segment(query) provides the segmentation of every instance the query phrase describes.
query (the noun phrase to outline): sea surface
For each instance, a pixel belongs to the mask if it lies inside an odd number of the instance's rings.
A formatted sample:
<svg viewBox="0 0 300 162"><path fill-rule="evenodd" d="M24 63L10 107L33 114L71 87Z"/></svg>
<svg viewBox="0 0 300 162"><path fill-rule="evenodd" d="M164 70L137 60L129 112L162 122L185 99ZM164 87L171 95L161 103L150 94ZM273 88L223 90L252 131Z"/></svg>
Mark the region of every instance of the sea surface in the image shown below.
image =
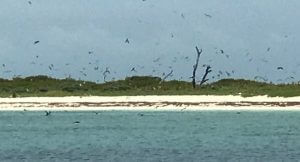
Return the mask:
<svg viewBox="0 0 300 162"><path fill-rule="evenodd" d="M268 111L263 112L247 111L209 111L187 112L151 112L115 111L81 112L52 112L49 116L45 116L45 112L27 112L0 112L0 161L26 161L30 162L39 161L105 161L136 162L161 161L165 162L220 161L298 161L300 157L300 112L289 111L285 112L281 111L274 112Z"/></svg>

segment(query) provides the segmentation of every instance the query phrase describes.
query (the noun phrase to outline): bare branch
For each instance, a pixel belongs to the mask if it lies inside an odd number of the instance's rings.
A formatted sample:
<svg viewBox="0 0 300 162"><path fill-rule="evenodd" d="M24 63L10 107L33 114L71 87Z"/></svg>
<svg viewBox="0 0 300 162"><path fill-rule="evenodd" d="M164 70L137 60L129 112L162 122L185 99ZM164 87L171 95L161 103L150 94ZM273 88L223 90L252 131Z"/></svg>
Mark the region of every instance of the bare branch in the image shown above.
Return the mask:
<svg viewBox="0 0 300 162"><path fill-rule="evenodd" d="M205 73L200 83L200 87L201 86L206 82L210 79L208 79L206 78L209 73L212 72L211 67L212 66L207 66Z"/></svg>
<svg viewBox="0 0 300 162"><path fill-rule="evenodd" d="M193 88L196 88L196 73L198 66L199 61L201 53L202 53L202 49L199 50L197 46L194 48L196 48L197 54L196 64L193 66L193 74L191 78L193 79L192 82Z"/></svg>
<svg viewBox="0 0 300 162"><path fill-rule="evenodd" d="M160 84L165 81L168 77L172 76L173 70L171 70L170 73L167 74L160 82Z"/></svg>

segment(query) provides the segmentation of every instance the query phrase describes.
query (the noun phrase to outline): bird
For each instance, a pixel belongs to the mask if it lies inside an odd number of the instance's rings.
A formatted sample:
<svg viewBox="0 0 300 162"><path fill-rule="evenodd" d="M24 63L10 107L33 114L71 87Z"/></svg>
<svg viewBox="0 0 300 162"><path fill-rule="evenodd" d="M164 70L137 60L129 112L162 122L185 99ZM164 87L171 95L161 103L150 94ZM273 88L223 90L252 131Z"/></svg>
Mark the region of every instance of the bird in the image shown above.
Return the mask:
<svg viewBox="0 0 300 162"><path fill-rule="evenodd" d="M182 12L181 16L184 20L185 18L185 17L183 13Z"/></svg>
<svg viewBox="0 0 300 162"><path fill-rule="evenodd" d="M93 51L89 51L88 54L93 54Z"/></svg>
<svg viewBox="0 0 300 162"><path fill-rule="evenodd" d="M33 3L30 1L28 1L28 4L31 5Z"/></svg>
<svg viewBox="0 0 300 162"><path fill-rule="evenodd" d="M281 67L277 67L277 70L283 70L285 68Z"/></svg>
<svg viewBox="0 0 300 162"><path fill-rule="evenodd" d="M126 41L124 42L129 44L130 42L128 38L125 40Z"/></svg>
<svg viewBox="0 0 300 162"><path fill-rule="evenodd" d="M34 44L37 44L41 41L35 41Z"/></svg>
<svg viewBox="0 0 300 162"><path fill-rule="evenodd" d="M205 16L209 18L212 18L212 16L206 13L204 13Z"/></svg>
<svg viewBox="0 0 300 162"><path fill-rule="evenodd" d="M45 113L45 116L49 116L51 113L51 111L45 111L46 115Z"/></svg>
<svg viewBox="0 0 300 162"><path fill-rule="evenodd" d="M269 46L267 49L267 51L268 53L271 49Z"/></svg>
<svg viewBox="0 0 300 162"><path fill-rule="evenodd" d="M137 72L134 66L131 70L131 72Z"/></svg>
<svg viewBox="0 0 300 162"><path fill-rule="evenodd" d="M224 54L224 50L221 49L220 51L223 55Z"/></svg>
<svg viewBox="0 0 300 162"><path fill-rule="evenodd" d="M80 122L81 121L77 121L73 122L73 124L79 124Z"/></svg>

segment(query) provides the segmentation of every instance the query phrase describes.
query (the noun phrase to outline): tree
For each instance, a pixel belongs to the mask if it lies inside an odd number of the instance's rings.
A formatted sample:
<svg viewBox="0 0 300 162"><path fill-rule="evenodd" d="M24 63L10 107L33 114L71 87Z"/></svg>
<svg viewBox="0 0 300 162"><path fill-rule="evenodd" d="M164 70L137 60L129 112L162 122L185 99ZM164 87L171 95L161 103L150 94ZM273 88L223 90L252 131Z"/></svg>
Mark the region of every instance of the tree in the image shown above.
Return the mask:
<svg viewBox="0 0 300 162"><path fill-rule="evenodd" d="M195 49L196 47L197 56L196 63L193 67L193 74L191 78L192 78L192 82L193 88L196 88L196 73L198 66L199 61L201 53L202 53L202 49L199 50L199 49L196 45Z"/></svg>

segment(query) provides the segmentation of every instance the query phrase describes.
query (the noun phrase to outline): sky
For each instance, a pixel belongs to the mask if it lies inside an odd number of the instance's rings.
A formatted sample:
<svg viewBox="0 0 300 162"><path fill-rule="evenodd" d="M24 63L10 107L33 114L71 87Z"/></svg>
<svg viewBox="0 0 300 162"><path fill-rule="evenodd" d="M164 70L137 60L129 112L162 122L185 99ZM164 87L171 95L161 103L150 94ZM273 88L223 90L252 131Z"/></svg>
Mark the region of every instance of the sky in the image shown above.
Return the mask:
<svg viewBox="0 0 300 162"><path fill-rule="evenodd" d="M162 77L173 71L172 76L167 79L190 80L196 57L195 45L203 49L197 73L199 81L204 73L206 65L210 65L213 71L208 75L211 82L223 78L240 78L271 82L297 82L300 78L300 60L299 55L300 45L300 10L300 0L229 0L225 2L218 0L68 0L8 0L1 0L0 10L0 78L24 77L34 75L47 75L58 78L70 77L78 79L103 82L103 73L107 68L110 72L107 76L107 80L122 79L127 76L140 75L148 75ZM284 68L278 70L278 66Z"/></svg>

